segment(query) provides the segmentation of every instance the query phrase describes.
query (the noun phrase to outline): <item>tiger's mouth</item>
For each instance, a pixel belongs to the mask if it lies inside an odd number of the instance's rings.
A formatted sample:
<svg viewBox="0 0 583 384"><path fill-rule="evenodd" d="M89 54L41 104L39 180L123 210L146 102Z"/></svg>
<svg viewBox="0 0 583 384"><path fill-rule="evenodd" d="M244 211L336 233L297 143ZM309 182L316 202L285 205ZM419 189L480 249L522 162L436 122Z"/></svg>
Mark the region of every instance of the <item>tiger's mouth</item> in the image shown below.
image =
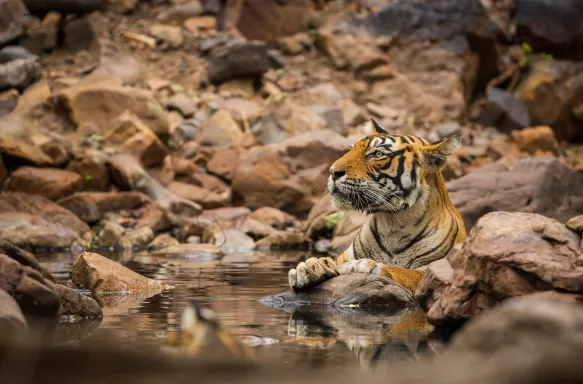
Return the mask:
<svg viewBox="0 0 583 384"><path fill-rule="evenodd" d="M332 205L337 209L343 211L353 210L371 213L383 211L396 213L407 209L409 205L406 200L396 194L385 195L377 193L373 193L365 188L355 188L342 185L330 184L329 189L332 199Z"/></svg>

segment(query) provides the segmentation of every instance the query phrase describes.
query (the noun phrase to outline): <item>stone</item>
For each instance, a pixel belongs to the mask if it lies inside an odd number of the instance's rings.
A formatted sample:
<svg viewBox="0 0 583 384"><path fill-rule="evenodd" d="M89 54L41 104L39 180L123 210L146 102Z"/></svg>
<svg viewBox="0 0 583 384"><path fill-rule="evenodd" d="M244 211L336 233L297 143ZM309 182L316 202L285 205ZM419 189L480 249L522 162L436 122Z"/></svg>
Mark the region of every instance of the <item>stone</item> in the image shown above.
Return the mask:
<svg viewBox="0 0 583 384"><path fill-rule="evenodd" d="M424 271L424 276L419 285L414 293L417 301L424 308L430 308L434 305L436 301L440 299L444 291L451 283L453 277L454 271L447 257L430 263Z"/></svg>
<svg viewBox="0 0 583 384"><path fill-rule="evenodd" d="M167 45L171 48L179 48L183 43L184 39L181 28L177 26L157 24L150 26L150 34L155 37L157 41L161 42Z"/></svg>
<svg viewBox="0 0 583 384"><path fill-rule="evenodd" d="M480 217L489 212L496 211L515 211L537 213L564 222L583 212L583 175L551 157L545 156L522 159L514 166L509 166L502 164L492 164L484 166L460 178L447 183L448 193L453 204L462 216L468 232Z"/></svg>
<svg viewBox="0 0 583 384"><path fill-rule="evenodd" d="M366 120L359 106L350 99L343 99L338 101L337 105L341 109L344 122L345 126L354 126L362 123Z"/></svg>
<svg viewBox="0 0 583 384"><path fill-rule="evenodd" d="M188 31L193 32L197 32L201 30L212 30L216 29L217 22L215 17L209 16L202 16L198 17L193 17L189 18L184 21L183 25Z"/></svg>
<svg viewBox="0 0 583 384"><path fill-rule="evenodd" d="M267 50L264 44L259 42L251 41L231 40L224 45L217 47L210 52L207 74L209 80L214 83L220 83L230 79L241 77L247 77L254 78L262 76L269 68L269 60L267 54Z"/></svg>
<svg viewBox="0 0 583 384"><path fill-rule="evenodd" d="M147 196L139 192L135 192L129 191L125 192L80 192L62 199L58 201L58 204L74 213L85 222L89 223L93 223L102 219L107 212L117 212L123 210L130 210L135 209L151 202Z"/></svg>
<svg viewBox="0 0 583 384"><path fill-rule="evenodd" d="M20 93L15 89L11 89L0 93L0 117L8 114L13 111L16 107Z"/></svg>
<svg viewBox="0 0 583 384"><path fill-rule="evenodd" d="M231 228L223 229L219 224L214 224L209 227L205 228L202 239L203 243L207 243L214 244L220 248L222 252L236 252L249 251L254 249L255 244L253 239L241 230L236 228Z"/></svg>
<svg viewBox="0 0 583 384"><path fill-rule="evenodd" d="M23 0L29 10L33 13L44 14L50 11L55 11L64 14L78 14L89 13L99 9L108 1L105 0Z"/></svg>
<svg viewBox="0 0 583 384"><path fill-rule="evenodd" d="M151 251L153 250L157 250L175 246L178 246L179 244L178 240L168 234L161 234L154 238L150 244L148 244L147 249Z"/></svg>
<svg viewBox="0 0 583 384"><path fill-rule="evenodd" d="M173 228L173 224L169 216L165 211L160 205L151 203L145 206L143 213L136 224L135 228L147 227L152 229L156 233L157 233L169 230Z"/></svg>
<svg viewBox="0 0 583 384"><path fill-rule="evenodd" d="M119 224L115 222L111 221L106 221L101 229L99 230L98 235L96 242L100 247L109 247L117 248L119 245L121 240L125 233L125 228Z"/></svg>
<svg viewBox="0 0 583 384"><path fill-rule="evenodd" d="M198 139L201 144L222 147L228 147L233 145L244 135L239 126L227 111L219 110L213 114L209 120L203 124L201 129L198 135Z"/></svg>
<svg viewBox="0 0 583 384"><path fill-rule="evenodd" d="M35 194L43 196L51 200L56 200L70 195L83 189L83 182L82 177L78 174L70 171L53 168L20 167L10 175L4 184L3 190L9 192L21 192Z"/></svg>
<svg viewBox="0 0 583 384"><path fill-rule="evenodd" d="M0 342L4 343L17 342L21 342L25 340L28 334L28 324L17 303L5 290L0 289Z"/></svg>
<svg viewBox="0 0 583 384"><path fill-rule="evenodd" d="M297 249L308 244L308 241L302 232L296 231L273 231L275 232L259 240L255 244L255 249L262 250L274 250Z"/></svg>
<svg viewBox="0 0 583 384"><path fill-rule="evenodd" d="M56 141L49 141L41 144L40 148L51 160L54 167L60 168L65 166L69 160L69 153L67 149L64 145Z"/></svg>
<svg viewBox="0 0 583 384"><path fill-rule="evenodd" d="M281 50L285 54L293 56L300 54L304 51L304 46L301 40L300 40L295 36L289 36L287 37L283 37L278 40L278 45Z"/></svg>
<svg viewBox="0 0 583 384"><path fill-rule="evenodd" d="M251 148L241 159L237 167L232 183L233 193L241 196L244 204L251 209L255 209L265 206L270 206L293 214L307 213L316 202L320 200L329 174L329 166L347 151L351 141L330 130L322 130L307 133L276 143L260 147Z"/></svg>
<svg viewBox="0 0 583 384"><path fill-rule="evenodd" d="M168 186L168 190L175 195L180 197L197 203L206 209L211 209L226 206L230 202L231 196L230 190L223 193L217 193L207 189L194 185L176 181L172 181Z"/></svg>
<svg viewBox="0 0 583 384"><path fill-rule="evenodd" d="M238 161L242 154L240 150L236 148L229 148L231 149L226 149L215 151L209 161L207 165L208 171L224 179L229 181L233 178Z"/></svg>
<svg viewBox="0 0 583 384"><path fill-rule="evenodd" d="M31 58L38 59L38 56L32 53L25 47L17 45L10 45L0 49L0 64L4 64L14 60L23 59L29 59Z"/></svg>
<svg viewBox="0 0 583 384"><path fill-rule="evenodd" d="M191 259L195 259L200 261L213 260L223 255L223 253L218 246L211 244L181 244L167 247L152 251L152 255L157 256Z"/></svg>
<svg viewBox="0 0 583 384"><path fill-rule="evenodd" d="M348 136L348 130L344 123L344 117L342 111L339 107L330 106L326 105L317 104L306 107L311 111L316 113L325 120L325 129L329 129L335 131L344 136Z"/></svg>
<svg viewBox="0 0 583 384"><path fill-rule="evenodd" d="M567 224L567 227L576 233L580 235L583 235L583 215L579 215L568 220Z"/></svg>
<svg viewBox="0 0 583 384"><path fill-rule="evenodd" d="M280 210L276 208L270 207L260 207L250 214L249 217L263 224L270 226L274 228L283 230L284 229L295 226L297 224L297 220L294 216Z"/></svg>
<svg viewBox="0 0 583 384"><path fill-rule="evenodd" d="M504 132L510 132L516 129L525 128L531 126L531 121L529 112L525 105L512 94L501 89L493 88L487 91L487 102L485 106L477 120L477 122L487 126L493 126Z"/></svg>
<svg viewBox="0 0 583 384"><path fill-rule="evenodd" d="M13 157L15 158L36 166L47 166L52 164L52 160L35 146L26 140L20 137L10 137L9 135L3 136L1 131L7 127L7 131L14 127L10 123L15 121L10 118L11 114L0 120L0 153L7 157ZM2 123L6 123L6 126L2 126Z"/></svg>
<svg viewBox="0 0 583 384"><path fill-rule="evenodd" d="M0 91L15 88L22 91L42 78L42 69L38 58L28 58L26 59L17 59L0 65Z"/></svg>
<svg viewBox="0 0 583 384"><path fill-rule="evenodd" d="M150 242L154 239L154 234L151 228L145 227L141 227L135 229L127 230L122 237L119 242L120 248L128 250L138 250L145 249Z"/></svg>
<svg viewBox="0 0 583 384"><path fill-rule="evenodd" d="M98 36L91 20L88 16L83 16L81 17L69 18L65 19L62 28L62 34L63 38L61 48L70 52L78 52L86 50L89 50L97 45Z"/></svg>
<svg viewBox="0 0 583 384"><path fill-rule="evenodd" d="M441 140L448 138L457 134L461 134L461 125L457 122L447 122L437 125L434 129L435 132L440 141Z"/></svg>
<svg viewBox="0 0 583 384"><path fill-rule="evenodd" d="M339 308L353 305L362 308L385 306L383 307L402 308L413 306L415 302L412 293L389 279L382 276L359 273L344 274L328 280L309 289L297 292L289 291L278 295L262 297L259 302L270 307L283 308L296 308L309 305L324 305Z"/></svg>
<svg viewBox="0 0 583 384"><path fill-rule="evenodd" d="M24 31L26 23L26 19L27 9L21 0L0 0L0 47L10 42L20 36Z"/></svg>
<svg viewBox="0 0 583 384"><path fill-rule="evenodd" d="M167 114L154 97L150 91L134 88L113 86L106 83L102 85L98 84L80 85L68 88L60 92L57 97L58 101L74 124L78 127L86 124L98 127L102 133L109 127L109 123L127 110L135 115L159 137L163 140L168 137L169 133Z"/></svg>
<svg viewBox="0 0 583 384"><path fill-rule="evenodd" d="M67 167L67 170L77 173L84 179L84 190L89 191L105 191L111 185L111 179L108 167L106 161L98 156L87 155L84 157L70 161Z"/></svg>
<svg viewBox="0 0 583 384"><path fill-rule="evenodd" d="M167 107L168 110L175 110L179 112L184 118L188 118L193 117L196 111L197 107L196 102L191 98L182 93L180 93L173 96L168 100Z"/></svg>
<svg viewBox="0 0 583 384"><path fill-rule="evenodd" d="M551 128L547 126L542 126L540 127L534 127L512 132L512 140L521 151L529 153L531 155L535 155L539 152L546 152L555 155L559 155L559 145Z"/></svg>
<svg viewBox="0 0 583 384"><path fill-rule="evenodd" d="M196 17L202 15L204 11L202 4L197 0L181 3L173 6L166 9L158 15L158 20L165 22L169 22L173 21L182 22L187 19L192 17Z"/></svg>
<svg viewBox="0 0 583 384"><path fill-rule="evenodd" d="M142 164L147 167L152 167L161 165L164 159L168 154L168 150L158 136L134 114L125 111L124 113L109 123L111 129L104 135L103 139L108 143L116 145L139 158Z"/></svg>
<svg viewBox="0 0 583 384"><path fill-rule="evenodd" d="M453 269L453 274L450 281L440 293L437 289L438 297L424 298L423 302L427 305L432 303L431 307L426 307L429 322L434 325L459 324L494 306L505 299L537 292L554 290L576 293L583 291L583 254L579 248L580 238L557 221L537 214L517 212L492 212L483 216L472 230L463 245L457 245L447 258ZM423 288L432 284L424 281L432 276L424 276L417 292L420 298L429 294Z"/></svg>
<svg viewBox="0 0 583 384"><path fill-rule="evenodd" d="M60 312L61 316L72 317L76 319L85 319L102 318L102 310L98 303L94 299L82 294L75 290L56 283L55 288L60 298Z"/></svg>
<svg viewBox="0 0 583 384"><path fill-rule="evenodd" d="M87 289L96 292L109 292L113 293L124 292L131 292L135 293L146 292L154 294L162 291L171 287L161 282L147 278L134 272L120 264L94 253L84 252L75 261L72 268L72 278L74 283L81 289Z"/></svg>

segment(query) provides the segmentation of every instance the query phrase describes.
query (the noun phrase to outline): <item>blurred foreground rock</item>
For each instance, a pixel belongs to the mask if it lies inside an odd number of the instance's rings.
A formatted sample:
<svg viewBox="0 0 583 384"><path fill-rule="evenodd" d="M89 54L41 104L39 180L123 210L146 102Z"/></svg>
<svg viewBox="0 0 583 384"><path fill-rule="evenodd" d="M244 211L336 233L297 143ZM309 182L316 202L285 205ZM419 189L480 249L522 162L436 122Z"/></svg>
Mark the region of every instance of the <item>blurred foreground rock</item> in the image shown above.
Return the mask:
<svg viewBox="0 0 583 384"><path fill-rule="evenodd" d="M4 290L0 288L0 342L7 342L22 341L26 338L28 331L28 325L17 302Z"/></svg>

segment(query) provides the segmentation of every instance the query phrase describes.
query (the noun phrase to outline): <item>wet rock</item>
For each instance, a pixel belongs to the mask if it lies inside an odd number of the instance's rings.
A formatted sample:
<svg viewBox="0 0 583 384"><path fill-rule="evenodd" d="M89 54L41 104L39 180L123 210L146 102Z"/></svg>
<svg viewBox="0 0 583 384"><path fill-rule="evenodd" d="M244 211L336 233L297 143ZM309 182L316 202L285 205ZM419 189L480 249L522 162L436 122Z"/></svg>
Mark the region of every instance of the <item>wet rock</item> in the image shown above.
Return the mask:
<svg viewBox="0 0 583 384"><path fill-rule="evenodd" d="M152 94L145 90L135 88L111 86L106 83L104 85L94 84L77 86L65 89L58 96L59 103L64 107L73 123L77 126L87 124L95 126L104 131L109 127L109 123L127 110L136 116L158 136L163 140L168 137L169 130L166 112L158 103Z"/></svg>
<svg viewBox="0 0 583 384"><path fill-rule="evenodd" d="M28 325L16 301L4 290L0 289L0 341L4 343L9 342L20 342L24 341L28 333Z"/></svg>
<svg viewBox="0 0 583 384"><path fill-rule="evenodd" d="M84 16L82 17L69 18L64 21L62 28L62 32L63 40L61 45L64 50L71 52L77 52L85 50L89 50L97 44L97 33L94 28L93 24L88 16Z"/></svg>
<svg viewBox="0 0 583 384"><path fill-rule="evenodd" d="M468 238L463 245L457 245L447 258L453 269L453 276L439 297L426 300L426 304L433 303L428 310L428 319L433 325L458 324L494 306L507 298L543 291L557 290L576 293L583 291L583 269L579 265L583 256L579 246L580 238L557 221L537 214L522 213L492 212L482 217L470 232ZM428 277L424 276L418 292L422 297L427 295L423 288L432 284L425 281Z"/></svg>
<svg viewBox="0 0 583 384"><path fill-rule="evenodd" d="M275 208L271 207L262 207L257 209L249 215L249 218L256 220L261 223L272 227L278 229L282 229L295 226L297 222L295 217L287 213Z"/></svg>
<svg viewBox="0 0 583 384"><path fill-rule="evenodd" d="M267 49L263 43L251 41L231 40L224 45L217 47L210 52L207 74L210 81L214 83L219 83L233 78L244 77L254 78L262 76L269 68L269 60L267 54Z"/></svg>
<svg viewBox="0 0 583 384"><path fill-rule="evenodd" d="M180 93L173 96L168 100L167 107L168 110L175 110L179 112L183 117L188 118L193 117L196 111L197 107L195 101L190 98L182 93Z"/></svg>
<svg viewBox="0 0 583 384"><path fill-rule="evenodd" d="M176 26L168 25L156 24L150 27L150 34L163 44L168 46L171 48L179 48L183 43L184 39L181 28Z"/></svg>
<svg viewBox="0 0 583 384"><path fill-rule="evenodd" d="M106 221L103 226L98 233L98 237L96 240L97 244L102 247L116 247L120 244L120 240L121 240L125 233L125 228L119 224L115 222L111 221Z"/></svg>
<svg viewBox="0 0 583 384"><path fill-rule="evenodd" d="M453 204L462 215L467 230L471 229L476 221L484 214L494 211L516 211L538 213L555 219L564 222L583 211L583 175L551 157L541 156L522 160L512 167L502 164L493 164L484 166L460 178L447 183L449 195Z"/></svg>
<svg viewBox="0 0 583 384"><path fill-rule="evenodd" d="M25 59L17 59L0 65L0 90L6 90L11 88L15 88L21 91L25 89L32 84L41 79L42 75L42 69L38 58L29 58Z"/></svg>
<svg viewBox="0 0 583 384"><path fill-rule="evenodd" d="M158 250L175 246L179 246L179 242L175 238L168 234L161 234L156 237L151 243L147 245L148 250Z"/></svg>
<svg viewBox="0 0 583 384"><path fill-rule="evenodd" d="M0 46L4 45L9 42L20 36L24 31L26 20L27 9L21 0L0 0Z"/></svg>
<svg viewBox="0 0 583 384"><path fill-rule="evenodd" d="M84 190L93 191L105 191L109 186L111 182L110 174L105 159L102 159L97 156L88 155L88 156L78 159L74 159L68 164L67 169L80 175L84 181Z"/></svg>
<svg viewBox="0 0 583 384"><path fill-rule="evenodd" d="M323 130L308 133L277 143L250 149L243 157L237 167L232 184L233 192L243 198L244 204L252 209L269 206L293 213L307 212L315 203L321 199L321 192L315 192L325 184L329 173L328 169L331 164L345 153L351 141L332 131Z"/></svg>
<svg viewBox="0 0 583 384"><path fill-rule="evenodd" d="M138 250L146 248L149 243L153 240L154 236L152 229L145 227L140 228L132 229L125 232L119 242L119 246L123 249L132 250Z"/></svg>
<svg viewBox="0 0 583 384"><path fill-rule="evenodd" d="M8 114L14 110L18 102L19 92L15 89L11 89L0 93L0 117Z"/></svg>
<svg viewBox="0 0 583 384"><path fill-rule="evenodd" d="M215 112L208 121L204 123L198 135L199 142L204 145L209 145L221 147L229 147L236 143L238 139L242 137L243 133L239 126L227 111L221 110Z"/></svg>
<svg viewBox="0 0 583 384"><path fill-rule="evenodd" d="M542 152L546 152L555 155L559 155L559 145L551 128L547 126L542 126L540 127L534 127L512 132L512 141L515 143L519 150L526 152L532 155Z"/></svg>
<svg viewBox="0 0 583 384"><path fill-rule="evenodd" d="M310 10L310 2L306 0L290 0L282 2L275 2L267 0L248 2L247 1L241 2L239 10L237 3L227 4L225 25L231 25L239 31L248 39L253 39L262 40L268 42L274 42L280 37L293 35L298 32L305 31L308 25Z"/></svg>
<svg viewBox="0 0 583 384"><path fill-rule="evenodd" d="M398 285L391 280L380 276L360 273L345 274L326 281L313 287L313 288L295 293L291 291L278 295L262 297L259 301L263 304L271 307L282 308L295 308L307 305L326 305L336 307L341 307L353 305L357 305L363 308L374 306L382 306L396 308L402 308L414 305L414 298L411 292Z"/></svg>
<svg viewBox="0 0 583 384"><path fill-rule="evenodd" d="M226 206L230 202L231 196L230 190L223 193L217 193L207 189L194 185L176 181L172 181L168 186L168 190L175 195L180 197L200 204L203 208L210 209Z"/></svg>
<svg viewBox="0 0 583 384"><path fill-rule="evenodd" d="M558 140L578 141L583 140L582 127L583 115L579 112L582 104L579 100L579 96L583 90L583 64L557 60L539 60L532 64L529 73L520 83L515 93L516 97L525 104L529 112L533 125L549 126L553 129Z"/></svg>
<svg viewBox="0 0 583 384"><path fill-rule="evenodd" d="M81 289L88 289L97 292L133 292L137 293L142 292L155 293L160 292L170 287L158 281L146 278L115 262L95 253L83 252L75 261L72 268L72 278L74 283Z"/></svg>
<svg viewBox="0 0 583 384"><path fill-rule="evenodd" d="M146 125L133 113L125 112L110 123L111 129L104 136L104 140L108 143L117 145L138 157L144 166L149 167L157 166L161 165L164 159L168 154L167 148L151 129Z"/></svg>
<svg viewBox="0 0 583 384"><path fill-rule="evenodd" d="M114 212L124 210L131 210L151 202L150 198L139 192L81 192L59 200L58 204L74 213L85 222L90 223L96 222L103 218L104 214L108 212Z"/></svg>
<svg viewBox="0 0 583 384"><path fill-rule="evenodd" d="M493 88L487 91L487 102L477 121L482 124L488 126L493 126L504 132L511 132L512 130L524 128L531 126L529 111L522 102L509 92L497 88Z"/></svg>
<svg viewBox="0 0 583 384"><path fill-rule="evenodd" d="M98 303L93 299L87 296L81 294L75 290L56 283L55 288L60 298L60 312L61 316L71 316L77 319L83 319L102 318L102 310Z"/></svg>
<svg viewBox="0 0 583 384"><path fill-rule="evenodd" d="M50 11L56 11L65 14L76 14L89 13L99 9L106 3L106 0L24 0L27 7L32 13L44 14Z"/></svg>
<svg viewBox="0 0 583 384"><path fill-rule="evenodd" d="M209 243L217 245L223 252L248 251L254 249L255 244L253 239L240 229L232 228L223 229L219 224L214 224L209 227L205 228L202 239L203 243Z"/></svg>
<svg viewBox="0 0 583 384"><path fill-rule="evenodd" d="M227 149L221 150L214 152L212 156L207 165L207 169L212 173L221 177L226 180L232 180L237 166L238 160L242 154L240 150L236 148Z"/></svg>
<svg viewBox="0 0 583 384"><path fill-rule="evenodd" d="M218 246L211 244L180 244L177 245L166 247L152 252L152 255L159 256L192 259L196 259L202 261L215 259L223 255L223 253Z"/></svg>
<svg viewBox="0 0 583 384"><path fill-rule="evenodd" d="M520 41L527 41L532 47L535 52L542 52L562 56L569 55L579 35L579 29L583 16L583 12L579 0L567 0L559 2L555 2L551 0L518 0L516 3L516 12L515 16L516 24L516 33Z"/></svg>
<svg viewBox="0 0 583 384"><path fill-rule="evenodd" d="M22 167L14 171L6 181L3 190L10 192L21 192L41 195L52 200L57 200L63 197L70 195L83 189L83 180L79 174L69 171L52 168L44 168Z"/></svg>

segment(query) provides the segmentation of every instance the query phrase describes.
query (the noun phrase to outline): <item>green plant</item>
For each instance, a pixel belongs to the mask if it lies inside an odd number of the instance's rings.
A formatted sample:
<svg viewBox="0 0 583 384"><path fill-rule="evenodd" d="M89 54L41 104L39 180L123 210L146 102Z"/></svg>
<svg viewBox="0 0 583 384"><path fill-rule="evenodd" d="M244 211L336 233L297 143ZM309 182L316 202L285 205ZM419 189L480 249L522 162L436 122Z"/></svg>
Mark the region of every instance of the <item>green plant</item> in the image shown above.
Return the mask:
<svg viewBox="0 0 583 384"><path fill-rule="evenodd" d="M532 63L535 54L532 47L529 43L525 42L521 43L521 47L525 55L520 64L521 68L522 67L526 66ZM553 58L552 54L544 53L544 52L537 55L540 57L546 60L552 60Z"/></svg>
<svg viewBox="0 0 583 384"><path fill-rule="evenodd" d="M324 219L324 221L326 229L330 231L333 230L343 217L344 216L344 212L337 212L327 215Z"/></svg>

